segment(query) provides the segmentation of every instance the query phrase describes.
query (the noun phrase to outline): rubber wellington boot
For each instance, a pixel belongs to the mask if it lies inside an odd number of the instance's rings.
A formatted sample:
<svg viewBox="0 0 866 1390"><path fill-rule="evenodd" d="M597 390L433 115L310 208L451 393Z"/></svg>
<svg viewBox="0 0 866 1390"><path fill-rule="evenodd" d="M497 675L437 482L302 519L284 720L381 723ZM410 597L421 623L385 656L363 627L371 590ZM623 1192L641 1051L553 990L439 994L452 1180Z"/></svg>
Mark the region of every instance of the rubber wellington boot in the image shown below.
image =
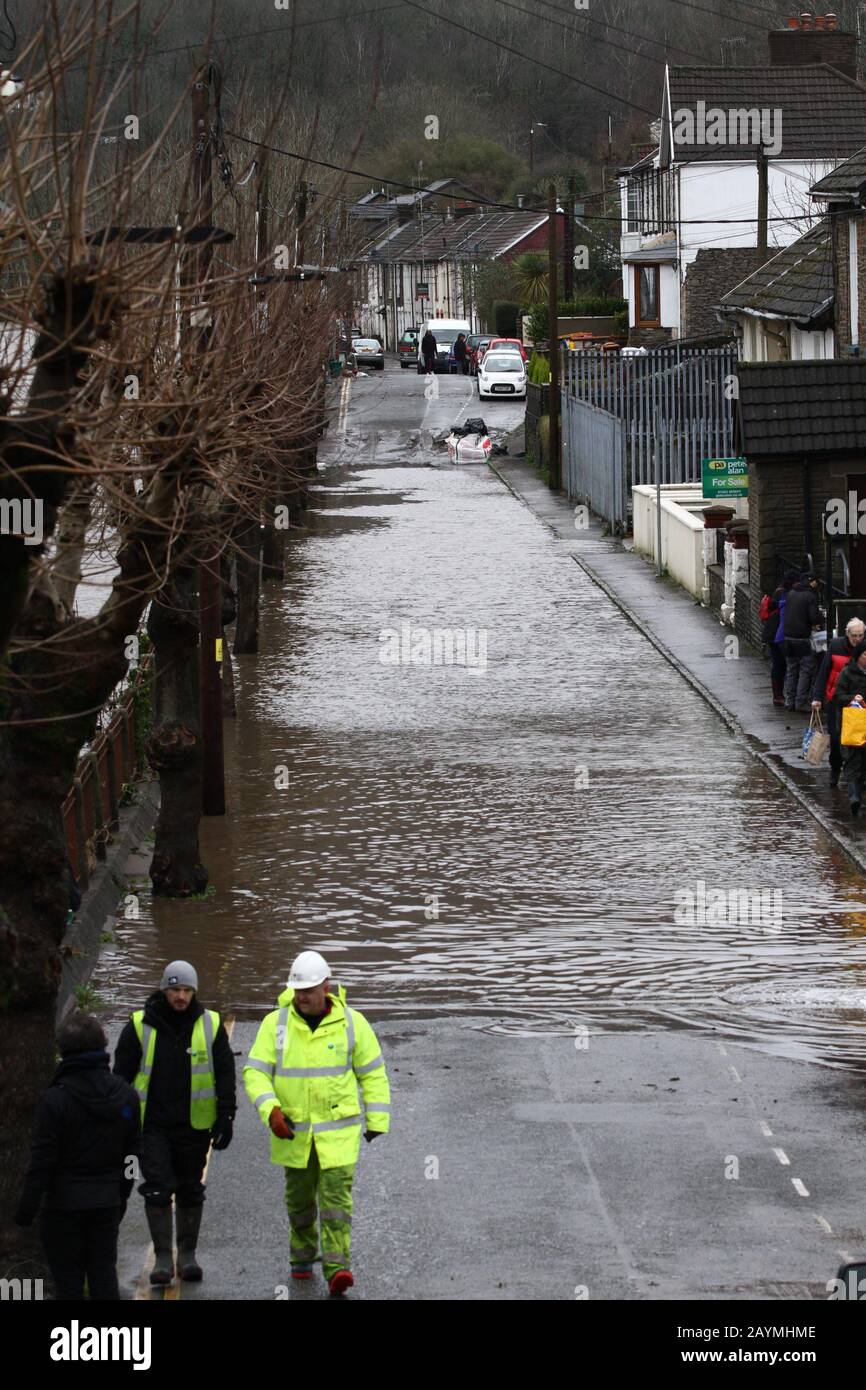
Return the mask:
<svg viewBox="0 0 866 1390"><path fill-rule="evenodd" d="M354 1280L350 1271L343 1269L335 1272L329 1279L328 1285L331 1296L342 1296L348 1288L353 1286Z"/></svg>
<svg viewBox="0 0 866 1390"><path fill-rule="evenodd" d="M161 1207L146 1205L145 1210L155 1253L155 1263L150 1275L150 1283L154 1285L168 1285L174 1277L174 1267L172 1253L172 1206Z"/></svg>
<svg viewBox="0 0 866 1390"><path fill-rule="evenodd" d="M202 1205L186 1207L177 1207L178 1272L181 1279L190 1282L201 1281L203 1272L195 1257L196 1248L202 1216Z"/></svg>

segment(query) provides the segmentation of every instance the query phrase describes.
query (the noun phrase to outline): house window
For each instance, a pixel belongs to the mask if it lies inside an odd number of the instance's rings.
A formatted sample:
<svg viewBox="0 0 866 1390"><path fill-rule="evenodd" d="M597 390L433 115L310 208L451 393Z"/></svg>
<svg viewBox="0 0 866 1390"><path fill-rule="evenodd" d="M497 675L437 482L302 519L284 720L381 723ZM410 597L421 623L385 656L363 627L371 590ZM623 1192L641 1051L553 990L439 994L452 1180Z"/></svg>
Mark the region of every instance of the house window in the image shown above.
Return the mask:
<svg viewBox="0 0 866 1390"><path fill-rule="evenodd" d="M640 184L638 180L630 177L627 181L627 201L626 232L635 232L641 230L640 223Z"/></svg>
<svg viewBox="0 0 866 1390"><path fill-rule="evenodd" d="M660 267L656 264L635 266L635 325L639 327L660 327L660 298L659 291Z"/></svg>

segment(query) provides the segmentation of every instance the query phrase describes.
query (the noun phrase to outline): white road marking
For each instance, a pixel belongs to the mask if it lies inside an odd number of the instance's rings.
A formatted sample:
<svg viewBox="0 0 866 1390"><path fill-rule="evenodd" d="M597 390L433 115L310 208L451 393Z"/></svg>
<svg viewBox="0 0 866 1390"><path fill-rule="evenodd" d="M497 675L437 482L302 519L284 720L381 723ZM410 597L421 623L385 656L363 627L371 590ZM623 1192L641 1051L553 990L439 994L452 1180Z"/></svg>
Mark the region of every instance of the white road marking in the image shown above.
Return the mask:
<svg viewBox="0 0 866 1390"><path fill-rule="evenodd" d="M773 1148L773 1151L782 1166L790 1166L790 1161L782 1148Z"/></svg>
<svg viewBox="0 0 866 1390"><path fill-rule="evenodd" d="M723 1043L717 1040L716 1045L719 1051L722 1056L727 1056L727 1052L725 1047Z"/></svg>
<svg viewBox="0 0 866 1390"><path fill-rule="evenodd" d="M827 1220L821 1214L814 1214L815 1218L818 1223L827 1234L832 1234L832 1228Z"/></svg>
<svg viewBox="0 0 866 1390"><path fill-rule="evenodd" d="M844 1249L839 1249L838 1252L844 1263L855 1263L850 1252Z"/></svg>
<svg viewBox="0 0 866 1390"><path fill-rule="evenodd" d="M729 1070L734 1080L738 1082L742 1082L742 1078L733 1064L729 1064Z"/></svg>
<svg viewBox="0 0 866 1390"><path fill-rule="evenodd" d="M803 1182L798 1178L792 1178L791 1181L793 1186L800 1196L807 1197L810 1195L808 1190Z"/></svg>
<svg viewBox="0 0 866 1390"><path fill-rule="evenodd" d="M773 1137L773 1132L767 1121L761 1120L760 1123L760 1127L762 1132L765 1137Z"/></svg>

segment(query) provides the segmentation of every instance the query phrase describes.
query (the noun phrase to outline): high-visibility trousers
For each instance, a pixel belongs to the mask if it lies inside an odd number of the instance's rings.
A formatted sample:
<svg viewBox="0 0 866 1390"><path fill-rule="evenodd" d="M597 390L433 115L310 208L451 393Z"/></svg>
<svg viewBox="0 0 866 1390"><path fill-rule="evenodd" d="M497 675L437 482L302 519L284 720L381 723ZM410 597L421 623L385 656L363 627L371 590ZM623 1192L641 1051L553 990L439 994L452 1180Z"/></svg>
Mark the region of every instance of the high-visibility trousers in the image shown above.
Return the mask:
<svg viewBox="0 0 866 1390"><path fill-rule="evenodd" d="M317 1215L321 1226L321 1253L323 1273L328 1280L337 1270L350 1268L352 1209L352 1190L355 1168L353 1164L321 1169L314 1143L306 1169L285 1167L286 1201L290 1222L291 1265L311 1263L317 1256Z"/></svg>

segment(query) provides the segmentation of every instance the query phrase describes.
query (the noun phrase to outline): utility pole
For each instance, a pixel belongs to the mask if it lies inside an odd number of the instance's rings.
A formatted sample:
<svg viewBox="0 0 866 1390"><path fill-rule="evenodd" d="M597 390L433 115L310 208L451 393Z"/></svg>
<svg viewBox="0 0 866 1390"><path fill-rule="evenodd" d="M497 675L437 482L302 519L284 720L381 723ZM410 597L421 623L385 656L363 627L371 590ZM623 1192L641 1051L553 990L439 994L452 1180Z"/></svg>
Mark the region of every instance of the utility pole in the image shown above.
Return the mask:
<svg viewBox="0 0 866 1390"><path fill-rule="evenodd" d="M223 635L222 624L222 590L219 553L202 557L199 563L200 672L200 697L202 748L202 814L207 815L225 815L225 791L222 694ZM208 63L199 73L193 87L192 100L194 150L193 190L196 201L197 221L213 225L212 143L211 104L219 105L220 77L214 63ZM206 239L200 246L196 259L196 277L200 286L199 321L200 332L195 339L199 353L208 349L213 331L213 323L207 300L213 253L212 243Z"/></svg>
<svg viewBox="0 0 866 1390"><path fill-rule="evenodd" d="M757 233L757 248L762 265L766 260L768 252L768 161L762 146L757 161L758 184Z"/></svg>
<svg viewBox="0 0 866 1390"><path fill-rule="evenodd" d="M549 287L548 305L549 313L549 365L550 369L549 398L549 484L551 490L558 490L561 484L560 439L560 383L559 378L557 248L557 201L555 184L551 182L549 186L548 205L548 245L549 267L548 271Z"/></svg>
<svg viewBox="0 0 866 1390"><path fill-rule="evenodd" d="M269 166L267 160L268 152L261 148L255 163L255 237L254 260L255 268L252 287L255 331L259 332L264 325L259 323L259 290L258 279L261 274L261 262L268 244ZM263 308L267 305L264 299Z"/></svg>
<svg viewBox="0 0 866 1390"><path fill-rule="evenodd" d="M306 180L301 180L296 191L295 201L296 205L296 253L295 260L296 266L304 265L305 247L305 225L307 217L308 203L308 186Z"/></svg>
<svg viewBox="0 0 866 1390"><path fill-rule="evenodd" d="M567 302L574 298L574 268L575 231L574 210L577 184L575 176L570 176L568 182L568 201L565 214L563 243L564 296Z"/></svg>

